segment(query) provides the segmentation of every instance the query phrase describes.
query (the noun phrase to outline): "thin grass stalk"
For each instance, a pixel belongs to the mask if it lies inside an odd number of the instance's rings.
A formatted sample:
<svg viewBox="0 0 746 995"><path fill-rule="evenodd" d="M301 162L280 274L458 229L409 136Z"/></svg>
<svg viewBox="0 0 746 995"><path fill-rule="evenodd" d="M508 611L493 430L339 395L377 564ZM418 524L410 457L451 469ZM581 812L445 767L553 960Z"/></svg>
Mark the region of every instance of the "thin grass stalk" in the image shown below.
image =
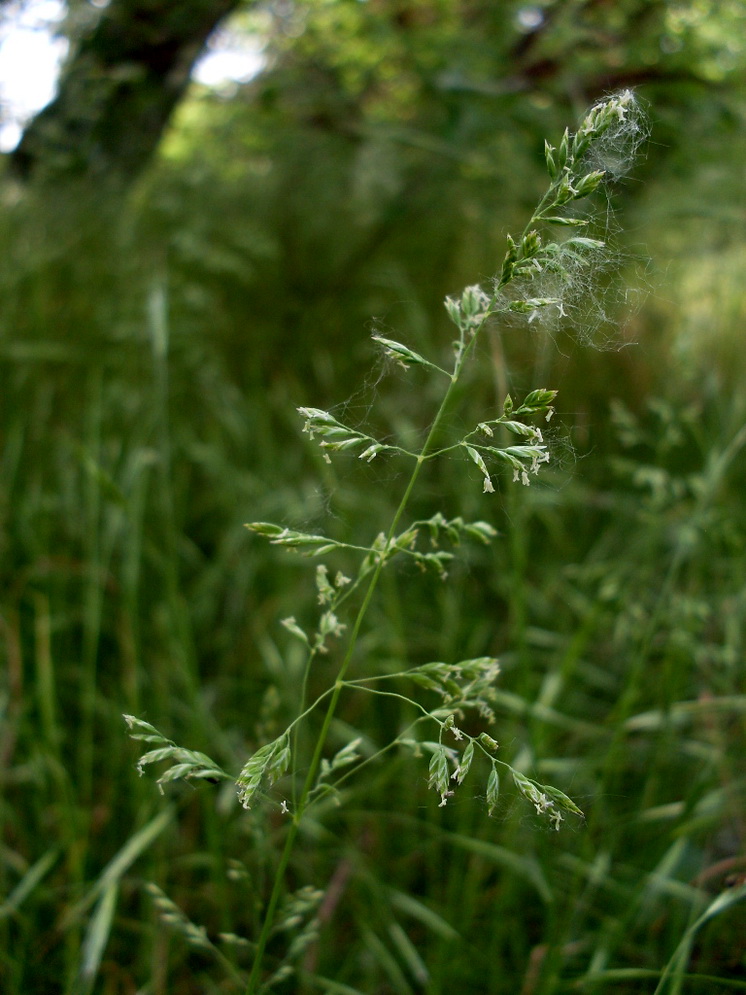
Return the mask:
<svg viewBox="0 0 746 995"><path fill-rule="evenodd" d="M284 801L281 810L291 816L257 940L245 995L256 995L267 945L272 934L291 856L302 822L323 774L322 759L344 687L361 684L361 690L407 701L420 710L419 702L395 693L362 686L380 678L374 675L355 683L345 680L359 644L361 632L385 565L397 552L410 554L418 564L435 565L442 577L451 553L422 553L413 546L420 526L429 525L431 532L447 527L450 538L461 518L447 523L441 512L398 536L397 530L426 460L458 451L469 457L482 473L484 493L495 492L486 460L513 469L513 479L527 485L550 455L539 430L519 419L542 412L549 421L556 391L538 387L516 408L510 395L505 397L501 416L479 424L460 440L436 450L435 441L453 402L464 365L490 315L528 315L531 322L547 309L564 315L562 300L553 290L592 262L605 243L581 236L545 242L538 229L552 224L582 228L588 221L562 214L563 207L592 193L603 179L603 171L589 169L585 155L592 140L616 128L635 138L638 127L624 116L635 107L629 91L593 107L574 138L566 131L559 149L545 146L551 182L517 242L508 236L508 250L490 296L477 286L466 288L460 300L446 299L446 309L460 332L451 373L398 342L374 335L386 354L404 367L414 362L449 380L418 453L380 442L338 422L330 413L314 408L298 409L307 419L304 431L320 434L325 453L362 445L361 459L372 460L379 452L390 451L415 461L387 533L378 537L371 546L356 546L289 530L267 522L253 522L247 527L279 544L322 552L343 547L365 555L357 580L347 593L331 600L335 610L360 585L365 588L334 680L310 707L305 707L309 658L303 683L301 712L280 736L264 745L247 761L237 781L240 802L248 809L265 776L267 787L284 775L293 756L289 743L302 719L328 699L293 813ZM438 728L438 742L424 744L431 753L429 786L441 795L441 807L453 793L451 782L463 782L477 747L492 763L485 793L490 815L499 798L498 767L506 769L519 792L558 830L565 811L583 814L561 790L535 781L493 754L499 744L484 731L476 739L470 735L454 771L450 767L458 753L443 744L443 734L451 730L458 741L466 734L455 726L456 715L421 709ZM159 780L159 785L183 778L231 779L209 757L177 746L148 724L130 715L125 717L134 738L161 745L143 755L139 767L170 758L177 761ZM165 309L163 294L152 296L154 353L160 373L162 410L167 398ZM490 686L497 672L497 661L486 656L453 664L471 681L462 688L465 707L477 707L468 695L470 687ZM310 657L322 649L325 635L341 636L343 628L331 610L323 615L313 643L292 617L283 622L309 649ZM478 442L477 435L493 436L493 428L506 428L529 443L499 448ZM396 980L385 962L390 954L372 925L369 939L379 952L373 957L396 985ZM442 673L445 707L452 707L450 664L427 664ZM413 953L404 934L394 933L389 938L408 964ZM487 543L496 531L479 521L465 527ZM331 591L323 564L316 573L322 605ZM515 279L519 285L510 298L502 290ZM302 780L297 756L292 783ZM484 699L481 703L485 717L494 714ZM498 702L498 693L490 688L489 701ZM410 965L420 972L421 962L416 957ZM537 885L542 893L548 889L542 880ZM543 285L537 274L549 277ZM350 582L343 576L337 587Z"/></svg>
<svg viewBox="0 0 746 995"><path fill-rule="evenodd" d="M87 477L85 489L85 538L87 571L84 602L83 637L80 698L81 704L81 727L78 740L78 767L77 776L79 795L84 805L90 806L92 802L92 788L95 764L94 753L98 652L102 623L104 574L101 545L101 488L94 474L90 473ZM97 466L100 458L103 410L103 371L98 365L91 379L87 450L90 457Z"/></svg>
<svg viewBox="0 0 746 995"><path fill-rule="evenodd" d="M344 680L352 660L361 628L384 566L384 559L380 558L373 571L369 584L353 625L346 650L335 681L333 690L315 746L311 761L275 876L272 890L258 941L251 972L245 994L252 995L256 992L264 953L274 920L276 910L283 888L285 874L311 790L318 774L329 730L344 686ZM439 427L449 406L465 362L474 345L486 319L484 319L462 351L456 364L448 386L417 459L387 534L387 546L392 541L401 518L407 506L425 460L433 448Z"/></svg>

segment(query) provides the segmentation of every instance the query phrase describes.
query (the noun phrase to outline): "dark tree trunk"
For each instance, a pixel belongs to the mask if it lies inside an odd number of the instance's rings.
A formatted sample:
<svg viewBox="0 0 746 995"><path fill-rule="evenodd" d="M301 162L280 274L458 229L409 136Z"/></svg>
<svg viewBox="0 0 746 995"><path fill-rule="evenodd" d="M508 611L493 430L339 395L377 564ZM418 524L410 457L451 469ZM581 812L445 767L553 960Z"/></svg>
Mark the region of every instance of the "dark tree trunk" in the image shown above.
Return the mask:
<svg viewBox="0 0 746 995"><path fill-rule="evenodd" d="M187 87L191 70L216 24L239 5L242 0L111 0L93 31L80 42L63 73L57 97L31 121L10 161L19 177L57 179L64 175L86 178L114 178L125 182L135 177L151 158L172 112Z"/></svg>

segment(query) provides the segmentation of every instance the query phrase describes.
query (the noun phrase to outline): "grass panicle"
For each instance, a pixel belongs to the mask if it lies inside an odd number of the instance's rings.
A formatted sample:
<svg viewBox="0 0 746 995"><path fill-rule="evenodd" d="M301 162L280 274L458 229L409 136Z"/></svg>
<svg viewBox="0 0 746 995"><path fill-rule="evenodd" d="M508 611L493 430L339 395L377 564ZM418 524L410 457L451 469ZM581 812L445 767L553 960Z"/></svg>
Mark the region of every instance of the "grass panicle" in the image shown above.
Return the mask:
<svg viewBox="0 0 746 995"><path fill-rule="evenodd" d="M481 474L483 493L493 494L501 469L526 486L552 458L539 422L548 422L554 414L557 390L536 386L517 402L507 392L501 400L502 414L480 418L474 428L454 438L456 407L486 329L513 315L534 323L548 310L563 312L563 297L541 292L547 277L557 292L570 268L583 268L586 257L604 252L604 241L577 233L590 222L572 209L596 191L606 178L604 169L589 169L589 156L601 141L619 148L636 139L640 120L634 95L627 90L595 105L572 137L567 131L558 147L545 145L550 183L519 238L510 238L500 273L489 290L473 285L444 303L456 333L449 360L427 358L405 344L376 333L372 339L387 358L406 372L418 367L443 387L418 449L411 450L390 437L381 440L319 407L298 407L305 433L320 447L325 463L347 452L368 463L384 459L401 465L404 483L387 529L354 543L261 521L246 526L254 533L303 556L331 558L316 568L315 578L321 612L313 632L289 616L282 624L301 643L305 657L295 716L283 731L253 752L236 779L239 801L248 810L276 795L285 824L283 845L257 938L245 993L268 989L292 971L290 952L267 982L263 980L268 942L277 933L286 931L279 909L287 888L285 875L298 838L311 812L367 764L357 736L327 757L329 739L352 693L396 702L415 716L405 732L378 746L379 755L403 743L429 755L428 784L445 808L479 760L487 813L493 814L500 803L500 771L546 823L558 831L566 814L583 817L581 809L563 791L535 780L503 757L503 750L485 727L495 725L497 660L485 656L451 662L432 662L387 673L366 672L365 644L372 605L392 564L408 561L446 581L454 553L440 548L443 539L456 546L465 538L490 544L496 532L487 522L450 518L441 509L425 520L407 520L423 470L436 461L465 457ZM126 717L135 738L161 744L141 757L139 767L166 760L172 764L157 783L196 778L219 780L226 774L203 754L176 747L144 722ZM325 684L311 696L309 692L322 656L333 660ZM423 704L412 692L413 685L435 695L436 705ZM437 730L437 741L423 738L427 724ZM346 575L332 560L342 556ZM302 944L302 930L289 948ZM571 234L558 239L555 230Z"/></svg>

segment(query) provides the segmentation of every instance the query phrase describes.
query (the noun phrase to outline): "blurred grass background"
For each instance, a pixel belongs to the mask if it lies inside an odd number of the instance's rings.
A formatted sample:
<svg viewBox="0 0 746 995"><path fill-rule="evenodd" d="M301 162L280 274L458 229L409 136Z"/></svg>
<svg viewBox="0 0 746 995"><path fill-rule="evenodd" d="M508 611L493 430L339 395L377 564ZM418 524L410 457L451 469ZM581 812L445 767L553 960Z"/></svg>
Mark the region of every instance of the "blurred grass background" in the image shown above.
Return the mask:
<svg viewBox="0 0 746 995"><path fill-rule="evenodd" d="M212 948L191 943L161 916L145 885L153 881L242 970L248 954L219 935L255 936L283 824L273 811L243 813L225 790L176 788L164 798L135 769L137 755L120 715L131 712L237 772L247 755L292 716L301 661L279 618L313 616L316 595L308 565L252 540L242 523L265 520L328 530L338 538L376 534L397 500L396 467L323 461L300 436L295 407L345 404L354 420L370 411L385 431L419 432L432 408L427 386L415 373L379 380L369 336L373 328L435 354L451 341L442 297L490 277L544 185L542 139L556 140L602 91L637 81L652 128L644 159L615 194L623 277L590 337L583 327L497 331L475 374L466 406L478 413L500 402L495 385L557 387L561 458L544 482L520 489L506 480L493 498L464 486L462 464L444 465L421 494L422 512L488 519L502 534L492 550L467 550L446 585L405 571L387 579L365 645L371 660L418 662L493 654L502 659L501 708L494 734L514 765L569 792L588 817L554 834L506 789L503 808L487 819L476 775L444 811L427 791L426 762L398 756L348 782L347 794L307 826L292 878L325 890L320 941L306 955L306 991L386 993L722 992L746 989L745 908L736 904L691 932L712 899L746 874L744 634L746 575L744 328L746 58L737 4L310 1L251 10L238 25L266 35L268 65L251 83L216 92L193 85L151 164L130 188L70 181L29 187L3 175L0 292L0 587L1 721L0 983L3 993L213 993L241 990ZM407 714L352 701L334 733L335 747L360 734L369 750L398 733ZM661 974L683 941L687 955L658 988Z"/></svg>

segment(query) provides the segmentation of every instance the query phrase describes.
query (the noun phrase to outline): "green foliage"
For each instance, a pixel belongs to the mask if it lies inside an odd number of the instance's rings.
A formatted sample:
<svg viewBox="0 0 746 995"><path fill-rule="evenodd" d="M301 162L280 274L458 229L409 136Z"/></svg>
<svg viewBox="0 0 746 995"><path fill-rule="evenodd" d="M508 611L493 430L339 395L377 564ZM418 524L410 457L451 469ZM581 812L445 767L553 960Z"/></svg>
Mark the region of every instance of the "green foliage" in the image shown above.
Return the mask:
<svg viewBox="0 0 746 995"><path fill-rule="evenodd" d="M38 208L10 182L3 183L0 337L0 445L2 862L0 989L4 991L220 992L245 980L288 818L279 807L288 776L262 780L247 814L229 780L173 780L166 806L123 734L122 710L164 730L164 747L186 742L232 779L263 744L276 743L296 713L308 645L327 627L306 692L312 703L328 685L348 583L312 574L319 561L288 557L246 533L244 522L288 521L291 534L333 533L341 577L354 576L357 510L364 505L374 538L390 520L393 487L405 456L327 450L297 445L297 407L317 405L350 430L415 453L441 375L395 351L406 327L406 350L439 366L453 330L441 298L501 264L505 228L517 229L543 183L542 134L562 130L576 101L638 81L655 133L636 178L611 196L631 234L618 248L623 261L645 246L652 295L641 310L635 290L599 301L597 315L631 317L621 331L555 304L568 272L581 287L604 275L594 245L565 248L554 284L515 299L512 317L531 331L486 340L461 410L490 412L454 433L472 447L529 442L506 425L540 428L554 458L527 490L495 475L495 495L480 495L482 474L464 447L427 468L358 655L384 676L361 690L349 679L344 718L334 722L297 856L288 865L295 880L268 944L268 980L292 950L295 978L276 980L276 991L498 992L736 990L743 985L742 930L744 694L743 331L743 117L741 4L545 4L538 29L526 28L521 4L320 4L308 9L305 32L271 30L270 68L232 96L194 90L167 136L162 155L126 204L93 190L58 191ZM401 735L421 714L388 691L415 699L469 736L442 735L454 794L441 809L427 776L437 736ZM558 835L506 771L499 772L473 739L495 758L506 752L539 795L555 783L586 812L585 824L567 815ZM556 418L572 435L513 411L535 383L559 386ZM376 383L377 409L349 389L372 354L366 328L378 336L388 377ZM490 701L447 668L500 658ZM457 715L461 695L495 711L497 746L475 706ZM557 227L568 238L605 238L595 223ZM577 329L595 342L636 346L604 353L583 349Z"/></svg>

